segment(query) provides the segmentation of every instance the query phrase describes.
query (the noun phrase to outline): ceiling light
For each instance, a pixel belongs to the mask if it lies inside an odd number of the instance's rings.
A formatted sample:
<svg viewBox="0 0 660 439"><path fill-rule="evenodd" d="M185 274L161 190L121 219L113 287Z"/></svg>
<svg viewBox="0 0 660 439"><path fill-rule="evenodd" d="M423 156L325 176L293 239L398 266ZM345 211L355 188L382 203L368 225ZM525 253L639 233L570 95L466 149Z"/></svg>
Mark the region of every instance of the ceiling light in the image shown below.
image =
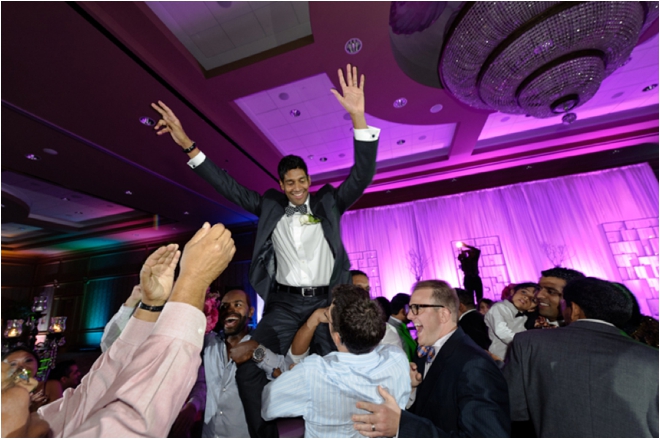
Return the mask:
<svg viewBox="0 0 660 439"><path fill-rule="evenodd" d="M340 159L341 158L344 158L346 156L344 155L346 154L343 153L339 154Z"/></svg>
<svg viewBox="0 0 660 439"><path fill-rule="evenodd" d="M659 85L656 83L654 84L652 84L646 87L641 91L646 92L653 90Z"/></svg>
<svg viewBox="0 0 660 439"><path fill-rule="evenodd" d="M577 117L578 116L574 113L566 113L562 118L562 123L566 125L572 124L572 123L576 121Z"/></svg>
<svg viewBox="0 0 660 439"><path fill-rule="evenodd" d="M301 113L298 109L294 109L290 111L290 115L294 117L298 117L302 114Z"/></svg>
<svg viewBox="0 0 660 439"><path fill-rule="evenodd" d="M61 200L65 201L69 201L71 200L67 197L62 197Z"/></svg>
<svg viewBox="0 0 660 439"><path fill-rule="evenodd" d="M34 154L28 154L25 156L28 160L37 161L41 160L42 159L38 156Z"/></svg>
<svg viewBox="0 0 660 439"><path fill-rule="evenodd" d="M443 108L443 105L441 104L435 104L437 105L433 105L430 109L430 112L435 114L436 113L440 112Z"/></svg>
<svg viewBox="0 0 660 439"><path fill-rule="evenodd" d="M141 124L145 125L150 127L155 125L155 121L152 119L148 117L141 117L139 120Z"/></svg>
<svg viewBox="0 0 660 439"><path fill-rule="evenodd" d="M423 136L419 136L418 140L420 140L421 141L426 139L428 137L425 135L421 135Z"/></svg>
<svg viewBox="0 0 660 439"><path fill-rule="evenodd" d="M278 95L278 96L280 100L288 100L289 98L289 94L285 92L283 92Z"/></svg>
<svg viewBox="0 0 660 439"><path fill-rule="evenodd" d="M403 145L405 142L405 140L403 139L401 139L397 141L397 145Z"/></svg>
<svg viewBox="0 0 660 439"><path fill-rule="evenodd" d="M131 195L133 194L132 191L128 190L126 191L125 192L126 195Z"/></svg>
<svg viewBox="0 0 660 439"><path fill-rule="evenodd" d="M81 211L76 211L73 213L81 215L84 213Z"/></svg>
<svg viewBox="0 0 660 439"><path fill-rule="evenodd" d="M393 106L396 108L400 108L404 107L407 103L408 102L406 98L399 98L394 101Z"/></svg>
<svg viewBox="0 0 660 439"><path fill-rule="evenodd" d="M314 155L310 155L312 154L308 155L308 159L310 159L310 160L314 158Z"/></svg>
<svg viewBox="0 0 660 439"><path fill-rule="evenodd" d="M620 150L619 149L616 149L611 153L614 154L620 153Z"/></svg>
<svg viewBox="0 0 660 439"><path fill-rule="evenodd" d="M3 204L1 204L1 207L3 208L6 206Z"/></svg>
<svg viewBox="0 0 660 439"><path fill-rule="evenodd" d="M614 99L621 97L624 93L622 90L621 92L619 92L613 95L611 98Z"/></svg>
<svg viewBox="0 0 660 439"><path fill-rule="evenodd" d="M361 51L362 47L362 42L360 39L356 38L351 38L353 39L348 40L345 45L345 52L351 55L354 55Z"/></svg>
<svg viewBox="0 0 660 439"><path fill-rule="evenodd" d="M184 211L183 214L185 215L189 215L189 212L188 211Z"/></svg>
<svg viewBox="0 0 660 439"><path fill-rule="evenodd" d="M50 148L44 148L43 151L44 152L51 155L57 155L58 153L59 152L55 150Z"/></svg>
<svg viewBox="0 0 660 439"><path fill-rule="evenodd" d="M327 160L327 158L326 157L323 157L319 158L319 161L324 162L328 161Z"/></svg>
<svg viewBox="0 0 660 439"><path fill-rule="evenodd" d="M528 170L533 168L531 167L533 166L530 165L526 166L527 171Z"/></svg>
<svg viewBox="0 0 660 439"><path fill-rule="evenodd" d="M504 117L501 120L501 122L506 122L511 119L510 118L509 116L508 116Z"/></svg>
<svg viewBox="0 0 660 439"><path fill-rule="evenodd" d="M589 101L597 92L603 80L612 74L628 59L640 36L658 17L658 10L652 2L466 2L449 27L438 66L441 81L446 90L460 101L474 108L514 114L529 114L537 118L548 118L559 112L568 112ZM546 35L553 35L551 41Z"/></svg>
<svg viewBox="0 0 660 439"><path fill-rule="evenodd" d="M453 182L457 182L457 180L458 179L454 178L450 181Z"/></svg>

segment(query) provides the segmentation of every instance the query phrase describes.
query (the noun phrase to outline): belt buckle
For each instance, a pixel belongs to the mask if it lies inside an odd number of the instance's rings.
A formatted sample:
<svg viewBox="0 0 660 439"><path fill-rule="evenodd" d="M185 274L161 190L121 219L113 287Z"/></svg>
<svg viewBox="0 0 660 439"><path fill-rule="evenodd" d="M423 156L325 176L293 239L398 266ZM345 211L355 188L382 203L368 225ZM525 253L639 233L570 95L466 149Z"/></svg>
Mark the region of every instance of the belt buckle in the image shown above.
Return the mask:
<svg viewBox="0 0 660 439"><path fill-rule="evenodd" d="M316 287L308 287L310 288L301 287L301 295L304 297L314 297L315 293ZM310 294L306 294L309 290Z"/></svg>

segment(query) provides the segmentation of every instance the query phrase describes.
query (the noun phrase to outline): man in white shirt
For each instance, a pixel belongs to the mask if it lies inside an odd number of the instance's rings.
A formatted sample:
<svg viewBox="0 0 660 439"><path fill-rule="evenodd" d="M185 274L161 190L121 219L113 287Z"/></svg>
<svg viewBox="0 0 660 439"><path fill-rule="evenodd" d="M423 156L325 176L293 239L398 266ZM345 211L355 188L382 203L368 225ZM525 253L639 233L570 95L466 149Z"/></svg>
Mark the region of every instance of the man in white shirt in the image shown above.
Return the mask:
<svg viewBox="0 0 660 439"><path fill-rule="evenodd" d="M331 91L350 116L353 123L355 162L346 180L337 189L328 184L312 195L308 192L312 181L303 158L293 156L284 156L278 167L279 184L282 192L270 189L262 195L240 185L225 171L219 168L198 149L195 143L186 134L173 112L162 102L151 105L162 117L154 128L159 135L169 133L190 159L188 164L226 198L259 217L249 278L253 287L266 303L261 321L251 337L278 354L286 354L297 330L315 310L330 304L330 289L336 285L350 283L349 261L340 236L340 217L359 198L370 183L375 173L375 167L379 130L368 126L365 118L364 91L364 75L358 78L357 69L348 65L345 77L340 69L338 75L342 93ZM265 424L261 418L261 393L268 380L264 373L249 361L239 367L236 375L251 436L277 436L275 424ZM316 332L311 351L324 355L334 349L326 324L321 324Z"/></svg>
<svg viewBox="0 0 660 439"><path fill-rule="evenodd" d="M511 406L512 421L531 421L535 429L536 437L658 437L658 351L630 338L617 328L629 320L632 313L632 298L606 281L594 278L582 278L569 282L563 289L563 314L568 326L551 331L527 331L516 335L511 344L503 371L508 383Z"/></svg>

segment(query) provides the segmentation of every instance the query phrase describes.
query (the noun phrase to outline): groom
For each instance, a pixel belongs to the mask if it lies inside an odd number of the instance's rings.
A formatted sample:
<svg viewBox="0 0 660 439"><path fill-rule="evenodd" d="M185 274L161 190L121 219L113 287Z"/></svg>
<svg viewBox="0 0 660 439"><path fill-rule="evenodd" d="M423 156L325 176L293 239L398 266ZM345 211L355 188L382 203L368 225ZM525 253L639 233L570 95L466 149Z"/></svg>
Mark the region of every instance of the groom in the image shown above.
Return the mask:
<svg viewBox="0 0 660 439"><path fill-rule="evenodd" d="M227 172L220 169L198 149L197 145L185 134L179 121L171 110L161 101L151 106L162 116L155 128L159 136L168 132L190 158L189 166L216 189L224 197L259 217L252 261L249 274L251 284L265 302L264 313L251 337L275 353L286 354L298 329L317 308L329 306L331 302L330 290L336 285L351 283L349 272L350 264L340 236L340 217L362 194L374 177L379 129L367 127L364 111L364 74L358 79L357 68L347 65L346 74L339 70L338 75L342 93L330 90L351 117L354 130L354 164L347 179L337 188L327 184L314 194L310 194L311 178L304 160L296 156L284 156L277 167L281 192L269 188L263 195L239 185ZM237 379L251 437L277 437L277 430L274 424L264 422L261 417L261 392L268 381L263 371L251 360L238 367ZM323 356L334 348L326 325L320 325L315 334L313 349Z"/></svg>

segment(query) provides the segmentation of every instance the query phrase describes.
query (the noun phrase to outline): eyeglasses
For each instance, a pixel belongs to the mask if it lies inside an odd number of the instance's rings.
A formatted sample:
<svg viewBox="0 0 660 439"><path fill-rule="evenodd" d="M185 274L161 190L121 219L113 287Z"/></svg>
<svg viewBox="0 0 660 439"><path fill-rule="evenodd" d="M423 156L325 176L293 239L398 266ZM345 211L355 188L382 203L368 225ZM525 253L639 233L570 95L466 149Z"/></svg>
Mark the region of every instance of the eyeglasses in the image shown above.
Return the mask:
<svg viewBox="0 0 660 439"><path fill-rule="evenodd" d="M405 305L404 309L407 315L408 311L412 311L413 315L418 315L419 313L419 308L444 308L446 307L442 305L430 304L413 304L409 305Z"/></svg>

